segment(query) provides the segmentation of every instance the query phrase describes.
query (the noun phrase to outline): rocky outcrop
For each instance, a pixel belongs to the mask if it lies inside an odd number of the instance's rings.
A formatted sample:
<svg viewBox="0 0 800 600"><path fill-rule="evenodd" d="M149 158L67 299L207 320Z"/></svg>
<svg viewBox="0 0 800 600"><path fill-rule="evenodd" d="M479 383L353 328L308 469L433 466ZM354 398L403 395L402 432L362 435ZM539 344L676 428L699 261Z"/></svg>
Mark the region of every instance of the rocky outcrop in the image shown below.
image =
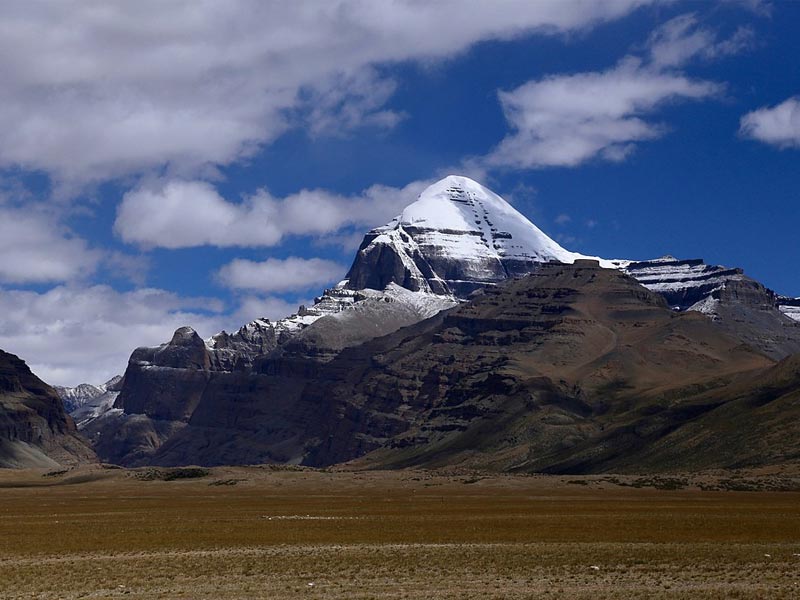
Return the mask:
<svg viewBox="0 0 800 600"><path fill-rule="evenodd" d="M0 350L0 468L52 467L62 465L72 465L96 461L96 456L84 439L78 435L74 422L66 413L62 402L54 390L35 376L24 362L16 356Z"/></svg>
<svg viewBox="0 0 800 600"><path fill-rule="evenodd" d="M224 332L204 342L190 327L178 329L169 343L153 348L138 348L132 355L113 409L81 422L82 429L104 460L127 465L204 463L209 464L242 464L266 462L299 462L305 456L307 441L302 435L309 423L317 422L319 407L303 410L295 402L296 395L309 377L344 348L354 346L419 321L455 304L451 297L419 294L391 285L381 292L367 290L357 293L347 290L330 291L313 306L282 322L255 321L231 335ZM304 318L308 324L297 325Z"/></svg>

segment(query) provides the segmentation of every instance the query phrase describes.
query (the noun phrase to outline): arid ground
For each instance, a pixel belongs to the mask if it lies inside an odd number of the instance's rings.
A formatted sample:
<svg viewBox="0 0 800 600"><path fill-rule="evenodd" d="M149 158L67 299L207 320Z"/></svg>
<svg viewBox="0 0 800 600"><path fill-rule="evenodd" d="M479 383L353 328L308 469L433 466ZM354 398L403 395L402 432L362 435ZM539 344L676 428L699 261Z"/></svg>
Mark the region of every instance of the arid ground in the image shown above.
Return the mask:
<svg viewBox="0 0 800 600"><path fill-rule="evenodd" d="M497 476L419 472L335 472L251 467L188 471L144 469L135 471L95 468L60 473L0 471L0 598L142 598L228 599L237 598L593 598L800 598L800 480L790 477L719 474L700 478Z"/></svg>

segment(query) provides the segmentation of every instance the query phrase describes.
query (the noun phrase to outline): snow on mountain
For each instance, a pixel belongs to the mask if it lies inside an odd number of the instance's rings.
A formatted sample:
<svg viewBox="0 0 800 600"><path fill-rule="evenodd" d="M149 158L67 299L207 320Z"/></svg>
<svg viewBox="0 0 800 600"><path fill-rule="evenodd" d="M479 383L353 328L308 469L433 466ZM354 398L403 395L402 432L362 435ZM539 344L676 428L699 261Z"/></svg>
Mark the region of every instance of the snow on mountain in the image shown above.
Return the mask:
<svg viewBox="0 0 800 600"><path fill-rule="evenodd" d="M681 260L669 255L657 259L630 262L622 270L637 279L645 287L664 296L670 306L677 310L686 310L690 309L708 312L713 303L705 302L710 296L712 292L720 290L727 282L747 280L741 269L705 264L702 259Z"/></svg>
<svg viewBox="0 0 800 600"><path fill-rule="evenodd" d="M451 175L435 183L422 192L419 198L388 224L374 229L367 234L343 285L350 289L383 289L391 282L413 291L450 295L463 298L479 287L531 272L537 264L553 261L572 263L576 260L588 258L598 260L605 267L615 267L622 263L584 255L566 250L495 193L467 177Z"/></svg>
<svg viewBox="0 0 800 600"><path fill-rule="evenodd" d="M468 177L450 175L428 187L392 221L367 233L345 279L334 288L327 290L309 307L301 306L297 313L273 323L261 319L248 324L237 333L240 345L263 346L264 328L271 327L274 346L290 338L321 318L342 313L368 297L385 294L388 301L426 303L431 306L449 307L479 288L533 272L541 263L553 261L568 263L581 259L598 260L602 267L621 269L648 288L663 296L675 310L697 310L714 317L719 303L719 292L728 284L749 280L740 269L705 264L701 259L683 260L670 256L644 261L610 260L569 251L557 243L501 197ZM208 348L220 352L227 345L231 348L231 335L223 333L207 341ZM800 303L787 298L784 314L800 319ZM403 295L398 290L414 292Z"/></svg>
<svg viewBox="0 0 800 600"><path fill-rule="evenodd" d="M116 376L103 384L95 385L85 383L74 387L66 387L54 386L55 390L63 402L67 411L79 427L86 421L97 417L111 410L118 395L122 377Z"/></svg>
<svg viewBox="0 0 800 600"><path fill-rule="evenodd" d="M104 384L96 385L85 383L80 384L74 387L53 386L53 388L61 399L65 406L65 410L69 413L94 400L107 393L110 387L116 386L121 381L121 376L115 376Z"/></svg>
<svg viewBox="0 0 800 600"><path fill-rule="evenodd" d="M794 319L792 320L800 321L800 298L794 298L783 296L778 297L778 309L788 317Z"/></svg>

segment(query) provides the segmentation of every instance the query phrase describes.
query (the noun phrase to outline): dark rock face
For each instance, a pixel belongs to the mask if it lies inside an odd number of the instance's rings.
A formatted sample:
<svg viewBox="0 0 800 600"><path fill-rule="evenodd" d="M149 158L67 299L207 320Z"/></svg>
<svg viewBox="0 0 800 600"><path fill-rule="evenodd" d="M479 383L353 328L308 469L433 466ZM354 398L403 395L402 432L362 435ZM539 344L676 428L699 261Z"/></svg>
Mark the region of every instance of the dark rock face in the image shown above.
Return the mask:
<svg viewBox="0 0 800 600"><path fill-rule="evenodd" d="M73 422L66 413L62 402L54 390L36 377L22 360L11 354L0 351L0 467L22 468L27 467L47 467L55 465L70 465L95 461L96 457L88 445L78 434Z"/></svg>
<svg viewBox="0 0 800 600"><path fill-rule="evenodd" d="M254 357L266 354L278 346L279 336L272 324L265 320L257 320L240 328L236 333L230 334L223 332L213 337L213 349L210 353L210 368L219 371L233 371L244 370L252 366L252 361Z"/></svg>
<svg viewBox="0 0 800 600"><path fill-rule="evenodd" d="M114 411L83 423L83 432L92 440L98 453L106 461L129 465L156 464L169 465L201 462L205 464L235 464L301 462L308 443L305 433L311 424L319 422L319 408L296 403L307 380L315 376L321 365L336 356L342 349L391 332L421 320L426 310L434 312L447 301L434 302L433 307L415 305L404 301L404 294L397 291L395 295L357 295L351 308L345 311L335 312L290 335L275 332L275 328L266 321L255 321L231 336L223 332L206 345L191 328L178 329L169 343L156 348L139 348L131 357Z"/></svg>
<svg viewBox="0 0 800 600"><path fill-rule="evenodd" d="M211 362L210 355L203 341L194 330L187 326L177 330L170 342L157 348L139 348L132 355L124 377L124 384L114 406L132 414L143 414L154 419L169 421L182 421L189 417L198 403L209 377Z"/></svg>

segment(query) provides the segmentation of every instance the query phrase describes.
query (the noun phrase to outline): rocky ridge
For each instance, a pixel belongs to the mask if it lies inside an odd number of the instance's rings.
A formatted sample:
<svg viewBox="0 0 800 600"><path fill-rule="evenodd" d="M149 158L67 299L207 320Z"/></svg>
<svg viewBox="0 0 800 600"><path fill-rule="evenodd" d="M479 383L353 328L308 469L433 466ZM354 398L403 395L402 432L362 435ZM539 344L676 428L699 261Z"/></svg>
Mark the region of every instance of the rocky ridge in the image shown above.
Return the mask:
<svg viewBox="0 0 800 600"><path fill-rule="evenodd" d="M95 461L95 454L78 434L74 422L66 413L62 402L54 390L35 376L24 362L16 356L0 350L0 468L59 467Z"/></svg>

